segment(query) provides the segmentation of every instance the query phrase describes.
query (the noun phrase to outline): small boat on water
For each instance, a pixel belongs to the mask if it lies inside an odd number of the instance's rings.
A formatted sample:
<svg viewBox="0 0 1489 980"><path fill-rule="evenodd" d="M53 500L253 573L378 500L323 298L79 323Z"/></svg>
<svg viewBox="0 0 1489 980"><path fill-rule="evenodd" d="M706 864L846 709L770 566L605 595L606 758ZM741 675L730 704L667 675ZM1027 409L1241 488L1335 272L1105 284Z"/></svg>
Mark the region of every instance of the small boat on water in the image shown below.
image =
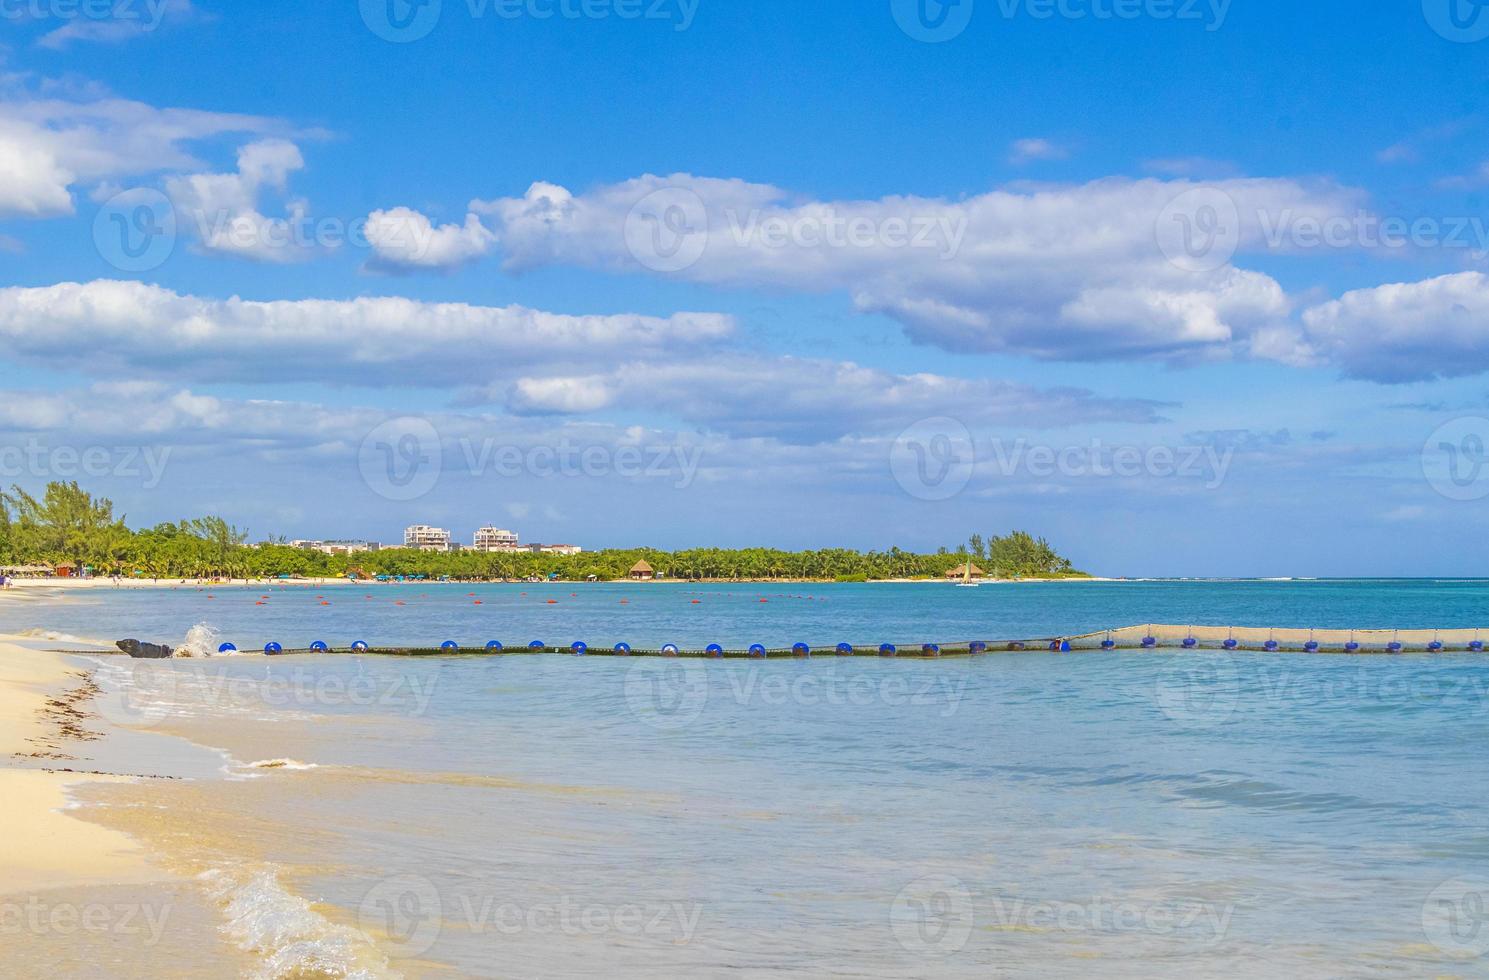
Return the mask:
<svg viewBox="0 0 1489 980"><path fill-rule="evenodd" d="M970 560L966 564L962 580L956 584L956 588L979 588L981 583L972 579L972 564Z"/></svg>

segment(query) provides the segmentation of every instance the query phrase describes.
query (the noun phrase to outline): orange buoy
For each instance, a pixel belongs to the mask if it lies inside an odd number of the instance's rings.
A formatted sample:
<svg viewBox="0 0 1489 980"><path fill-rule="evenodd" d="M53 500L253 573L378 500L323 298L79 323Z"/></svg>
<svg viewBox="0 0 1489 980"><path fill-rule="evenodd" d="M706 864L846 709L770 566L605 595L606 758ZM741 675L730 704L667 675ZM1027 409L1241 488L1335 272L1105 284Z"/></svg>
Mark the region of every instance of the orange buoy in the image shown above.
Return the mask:
<svg viewBox="0 0 1489 980"><path fill-rule="evenodd" d="M484 603L480 600L474 600L473 604L476 605L480 605Z"/></svg>
<svg viewBox="0 0 1489 980"><path fill-rule="evenodd" d="M694 599L692 601L691 599L691 604L700 604L702 600Z"/></svg>
<svg viewBox="0 0 1489 980"><path fill-rule="evenodd" d="M557 604L557 600L551 599L545 601L548 604Z"/></svg>

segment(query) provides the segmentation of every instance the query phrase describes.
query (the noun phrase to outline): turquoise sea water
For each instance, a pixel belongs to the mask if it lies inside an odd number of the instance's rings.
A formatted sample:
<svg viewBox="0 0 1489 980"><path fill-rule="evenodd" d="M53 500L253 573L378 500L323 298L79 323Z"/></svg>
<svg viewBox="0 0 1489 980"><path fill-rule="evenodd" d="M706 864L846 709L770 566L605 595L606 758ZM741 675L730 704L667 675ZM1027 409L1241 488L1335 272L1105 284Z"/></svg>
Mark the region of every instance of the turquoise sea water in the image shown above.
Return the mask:
<svg viewBox="0 0 1489 980"><path fill-rule="evenodd" d="M144 639L174 644L196 623L209 623L242 649L260 649L268 640L301 649L317 638L342 649L359 638L375 645L434 645L448 639L479 646L494 638L511 647L538 639L557 646L581 640L592 646L678 644L697 648L712 642L741 647L758 641L769 646L938 642L1073 634L1144 623L1292 627L1329 629L1489 627L1489 580L1427 580L1104 582L1028 583L957 590L944 584L776 585L590 584L216 587L183 586L166 590L76 590L42 610L27 604L0 604L0 632L43 627L92 636L101 625Z"/></svg>
<svg viewBox="0 0 1489 980"><path fill-rule="evenodd" d="M123 721L175 729L210 744L224 717L246 726L255 752L318 766L255 781L279 791L232 803L253 813L262 846L286 888L324 901L409 976L864 976L1486 976L1489 950L1489 660L1467 655L1364 657L1163 652L1066 655L1027 653L954 660L665 661L551 656L498 658L248 657L131 664L109 683L133 690ZM142 637L174 637L207 617L236 640L416 642L436 638L658 643L834 641L1044 634L1148 621L1323 627L1472 626L1486 620L1486 583L1460 582L1125 583L954 589L942 586L818 586L779 592L721 587L406 587L372 592L272 593L267 608L230 593L107 594L1 614L0 629L42 625L81 632L124 615ZM268 908L254 922L285 932Z"/></svg>

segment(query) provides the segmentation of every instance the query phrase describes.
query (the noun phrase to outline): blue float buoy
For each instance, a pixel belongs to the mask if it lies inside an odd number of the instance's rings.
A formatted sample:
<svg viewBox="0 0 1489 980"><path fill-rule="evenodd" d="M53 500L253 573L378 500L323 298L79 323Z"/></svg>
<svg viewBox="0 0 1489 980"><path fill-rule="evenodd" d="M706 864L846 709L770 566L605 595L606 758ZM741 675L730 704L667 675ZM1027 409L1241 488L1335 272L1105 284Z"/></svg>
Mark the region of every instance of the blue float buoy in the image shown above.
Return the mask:
<svg viewBox="0 0 1489 980"><path fill-rule="evenodd" d="M1403 645L1400 642L1394 641L1387 645L1387 651L1394 654L1397 653L1401 653L1403 649Z"/></svg>
<svg viewBox="0 0 1489 980"><path fill-rule="evenodd" d="M238 652L237 647L233 644L229 642L225 642L220 645L218 649L218 653L234 653Z"/></svg>
<svg viewBox="0 0 1489 980"><path fill-rule="evenodd" d="M1198 645L1197 639L1193 637L1188 637L1182 641L1182 645L1184 649L1195 649Z"/></svg>
<svg viewBox="0 0 1489 980"><path fill-rule="evenodd" d="M668 644L662 647L660 652L665 656L674 657L678 655L680 651L676 645Z"/></svg>
<svg viewBox="0 0 1489 980"><path fill-rule="evenodd" d="M458 642L451 640L447 640L441 644L440 650L445 651L458 651L460 648Z"/></svg>
<svg viewBox="0 0 1489 980"><path fill-rule="evenodd" d="M1264 649L1268 652L1275 652L1279 650L1279 643L1274 640L1270 639L1264 643Z"/></svg>
<svg viewBox="0 0 1489 980"><path fill-rule="evenodd" d="M897 653L896 646L886 643L879 646L879 654L883 657L895 657Z"/></svg>
<svg viewBox="0 0 1489 980"><path fill-rule="evenodd" d="M707 645L705 651L711 658L721 658L724 653L723 647L716 643Z"/></svg>
<svg viewBox="0 0 1489 980"><path fill-rule="evenodd" d="M1435 653L1440 652L1444 649L1444 645L1439 641L1432 641L1427 648L1429 652Z"/></svg>
<svg viewBox="0 0 1489 980"><path fill-rule="evenodd" d="M793 645L792 650L793 654L798 658L810 656L810 648L807 644L799 642Z"/></svg>
<svg viewBox="0 0 1489 980"><path fill-rule="evenodd" d="M501 642L493 640L488 642L485 646L485 649L489 652L501 652L504 648Z"/></svg>
<svg viewBox="0 0 1489 980"><path fill-rule="evenodd" d="M1352 640L1347 642L1344 648L1347 653L1356 653L1361 649L1361 645L1357 642Z"/></svg>
<svg viewBox="0 0 1489 980"><path fill-rule="evenodd" d="M850 656L855 652L853 647L850 643L843 642L836 645L836 651L839 656Z"/></svg>
<svg viewBox="0 0 1489 980"><path fill-rule="evenodd" d="M929 657L940 657L940 648L937 644L931 643L923 644L922 650L923 654Z"/></svg>
<svg viewBox="0 0 1489 980"><path fill-rule="evenodd" d="M1239 646L1239 642L1233 638L1229 638L1223 642L1223 648L1228 651L1233 651L1237 650Z"/></svg>
<svg viewBox="0 0 1489 980"><path fill-rule="evenodd" d="M360 640L352 642L351 649L355 652L367 652L370 648L368 644L365 641Z"/></svg>
<svg viewBox="0 0 1489 980"><path fill-rule="evenodd" d="M323 641L316 640L311 643L309 649L313 652L327 652L329 649L328 645Z"/></svg>
<svg viewBox="0 0 1489 980"><path fill-rule="evenodd" d="M1305 652L1312 653L1318 652L1320 648L1320 644L1316 641L1310 640L1305 644L1304 648Z"/></svg>
<svg viewBox="0 0 1489 980"><path fill-rule="evenodd" d="M1152 636L1147 636L1142 639L1141 645L1143 648L1150 649L1156 647L1158 642L1156 638Z"/></svg>
<svg viewBox="0 0 1489 980"><path fill-rule="evenodd" d="M583 656L587 654L587 644L577 641L571 645L571 652L577 656Z"/></svg>
<svg viewBox="0 0 1489 980"><path fill-rule="evenodd" d="M534 640L527 645L530 650L539 650L546 649L546 644L544 641Z"/></svg>
<svg viewBox="0 0 1489 980"><path fill-rule="evenodd" d="M755 644L749 647L748 651L750 656L756 658L763 658L767 656L767 650L763 645Z"/></svg>
<svg viewBox="0 0 1489 980"><path fill-rule="evenodd" d="M624 656L629 656L631 652L631 646L623 642L615 645L614 651L617 655Z"/></svg>
<svg viewBox="0 0 1489 980"><path fill-rule="evenodd" d="M1468 644L1468 650L1475 652L1483 652L1484 648L1484 642L1475 639Z"/></svg>
<svg viewBox="0 0 1489 980"><path fill-rule="evenodd" d="M267 655L277 655L282 653L282 647L279 643L271 641L264 646L264 653Z"/></svg>
<svg viewBox="0 0 1489 980"><path fill-rule="evenodd" d="M987 649L987 644L983 641L974 641L969 644L969 651L971 654L978 655L985 653Z"/></svg>

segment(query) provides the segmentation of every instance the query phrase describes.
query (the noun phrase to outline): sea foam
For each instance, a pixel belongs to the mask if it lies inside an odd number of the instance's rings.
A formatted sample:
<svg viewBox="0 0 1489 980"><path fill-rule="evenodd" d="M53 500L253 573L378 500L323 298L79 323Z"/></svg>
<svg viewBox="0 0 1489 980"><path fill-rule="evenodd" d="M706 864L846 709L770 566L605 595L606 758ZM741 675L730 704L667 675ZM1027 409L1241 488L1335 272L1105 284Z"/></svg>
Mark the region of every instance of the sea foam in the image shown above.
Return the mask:
<svg viewBox="0 0 1489 980"><path fill-rule="evenodd" d="M227 922L222 931L241 949L261 956L263 964L256 976L262 980L287 980L291 978L348 978L352 980L393 980L400 977L369 936L355 928L336 924L317 912L308 901L285 890L272 870L243 871L213 870L200 876L209 893L223 903Z"/></svg>

